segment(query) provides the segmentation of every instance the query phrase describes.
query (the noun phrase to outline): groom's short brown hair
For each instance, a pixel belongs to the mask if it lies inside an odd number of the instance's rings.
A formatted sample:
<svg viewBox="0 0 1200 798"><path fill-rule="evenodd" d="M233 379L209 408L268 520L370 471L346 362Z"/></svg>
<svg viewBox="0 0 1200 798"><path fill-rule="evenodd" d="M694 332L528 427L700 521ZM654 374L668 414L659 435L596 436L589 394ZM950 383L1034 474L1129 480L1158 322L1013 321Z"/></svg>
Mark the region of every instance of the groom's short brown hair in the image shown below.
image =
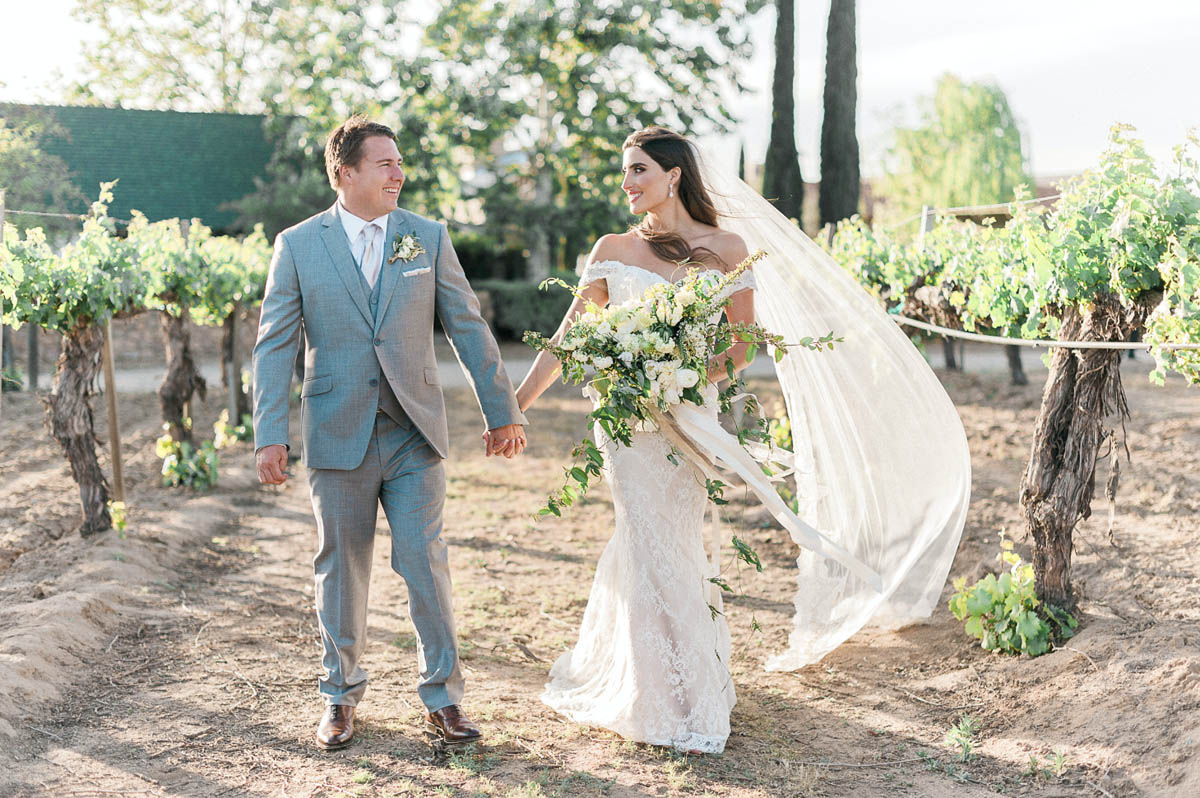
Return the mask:
<svg viewBox="0 0 1200 798"><path fill-rule="evenodd" d="M392 129L380 123L370 121L363 115L354 115L342 123L330 133L325 145L325 162L327 174L331 187L337 191L340 183L340 167L345 166L357 166L362 157L363 142L368 138L374 136L383 136L395 141L396 137Z"/></svg>

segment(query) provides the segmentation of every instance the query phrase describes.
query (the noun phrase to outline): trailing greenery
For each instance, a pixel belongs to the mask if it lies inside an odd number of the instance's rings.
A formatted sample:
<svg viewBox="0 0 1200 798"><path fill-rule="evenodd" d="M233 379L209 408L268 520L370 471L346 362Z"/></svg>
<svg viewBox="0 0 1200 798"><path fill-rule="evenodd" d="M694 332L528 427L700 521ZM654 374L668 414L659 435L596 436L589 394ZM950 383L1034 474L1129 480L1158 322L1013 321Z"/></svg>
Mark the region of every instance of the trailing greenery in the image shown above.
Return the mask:
<svg viewBox="0 0 1200 798"><path fill-rule="evenodd" d="M1023 562L1013 549L1013 543L1002 536L999 560L1009 568L999 575L989 574L972 586L967 586L965 576L955 579L953 585L956 591L949 601L949 608L957 620L965 621L965 632L981 641L981 647L990 651L1036 656L1046 653L1054 642L1073 636L1078 623L1072 615L1042 603L1035 594L1033 566Z"/></svg>

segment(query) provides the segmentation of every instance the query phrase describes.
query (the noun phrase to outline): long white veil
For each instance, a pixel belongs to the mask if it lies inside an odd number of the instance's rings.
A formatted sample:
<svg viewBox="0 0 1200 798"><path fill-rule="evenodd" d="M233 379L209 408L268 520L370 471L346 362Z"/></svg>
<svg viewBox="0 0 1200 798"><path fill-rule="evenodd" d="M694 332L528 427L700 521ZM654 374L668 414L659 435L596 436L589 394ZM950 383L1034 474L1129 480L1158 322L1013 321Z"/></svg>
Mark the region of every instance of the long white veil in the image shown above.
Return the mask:
<svg viewBox="0 0 1200 798"><path fill-rule="evenodd" d="M801 518L882 576L882 593L843 565L802 546L798 566L794 624L787 650L768 659L767 670L792 670L817 661L869 622L894 627L929 615L939 599L960 539L970 496L970 460L964 428L952 402L923 357L877 302L796 226L744 182L715 168L712 159L700 153L701 175L721 216L720 227L741 235L752 252L761 248L768 254L754 266L756 321L791 342L832 332L845 340L830 351L791 350L776 368L792 430Z"/></svg>

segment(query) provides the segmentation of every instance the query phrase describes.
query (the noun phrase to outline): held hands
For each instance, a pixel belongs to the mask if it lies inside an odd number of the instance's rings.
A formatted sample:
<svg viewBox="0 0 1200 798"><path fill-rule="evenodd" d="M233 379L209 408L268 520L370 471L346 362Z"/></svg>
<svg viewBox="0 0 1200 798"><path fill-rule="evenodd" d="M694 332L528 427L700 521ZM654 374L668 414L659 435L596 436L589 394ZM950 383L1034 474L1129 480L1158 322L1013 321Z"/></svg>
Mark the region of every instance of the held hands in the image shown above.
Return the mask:
<svg viewBox="0 0 1200 798"><path fill-rule="evenodd" d="M260 483L275 485L283 484L288 477L286 472L287 460L287 447L283 445L268 445L256 452L256 464L257 472Z"/></svg>
<svg viewBox="0 0 1200 798"><path fill-rule="evenodd" d="M482 436L485 446L485 456L502 455L509 459L521 453L526 445L526 438L522 424L512 424L485 431Z"/></svg>

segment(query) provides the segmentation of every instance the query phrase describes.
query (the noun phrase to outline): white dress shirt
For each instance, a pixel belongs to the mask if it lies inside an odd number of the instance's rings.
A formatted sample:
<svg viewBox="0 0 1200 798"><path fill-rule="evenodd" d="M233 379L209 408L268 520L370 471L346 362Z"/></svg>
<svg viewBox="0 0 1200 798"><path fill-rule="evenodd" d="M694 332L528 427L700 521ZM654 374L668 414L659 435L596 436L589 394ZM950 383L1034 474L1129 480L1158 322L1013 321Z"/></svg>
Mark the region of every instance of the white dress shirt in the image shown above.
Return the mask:
<svg viewBox="0 0 1200 798"><path fill-rule="evenodd" d="M365 220L348 211L339 201L339 215L350 244L351 254L363 273L364 277L372 288L381 270L384 253L384 242L389 214L384 215L372 220ZM363 234L364 229L371 223L375 224L373 256L370 264L363 263L363 258L368 248L367 239Z"/></svg>

